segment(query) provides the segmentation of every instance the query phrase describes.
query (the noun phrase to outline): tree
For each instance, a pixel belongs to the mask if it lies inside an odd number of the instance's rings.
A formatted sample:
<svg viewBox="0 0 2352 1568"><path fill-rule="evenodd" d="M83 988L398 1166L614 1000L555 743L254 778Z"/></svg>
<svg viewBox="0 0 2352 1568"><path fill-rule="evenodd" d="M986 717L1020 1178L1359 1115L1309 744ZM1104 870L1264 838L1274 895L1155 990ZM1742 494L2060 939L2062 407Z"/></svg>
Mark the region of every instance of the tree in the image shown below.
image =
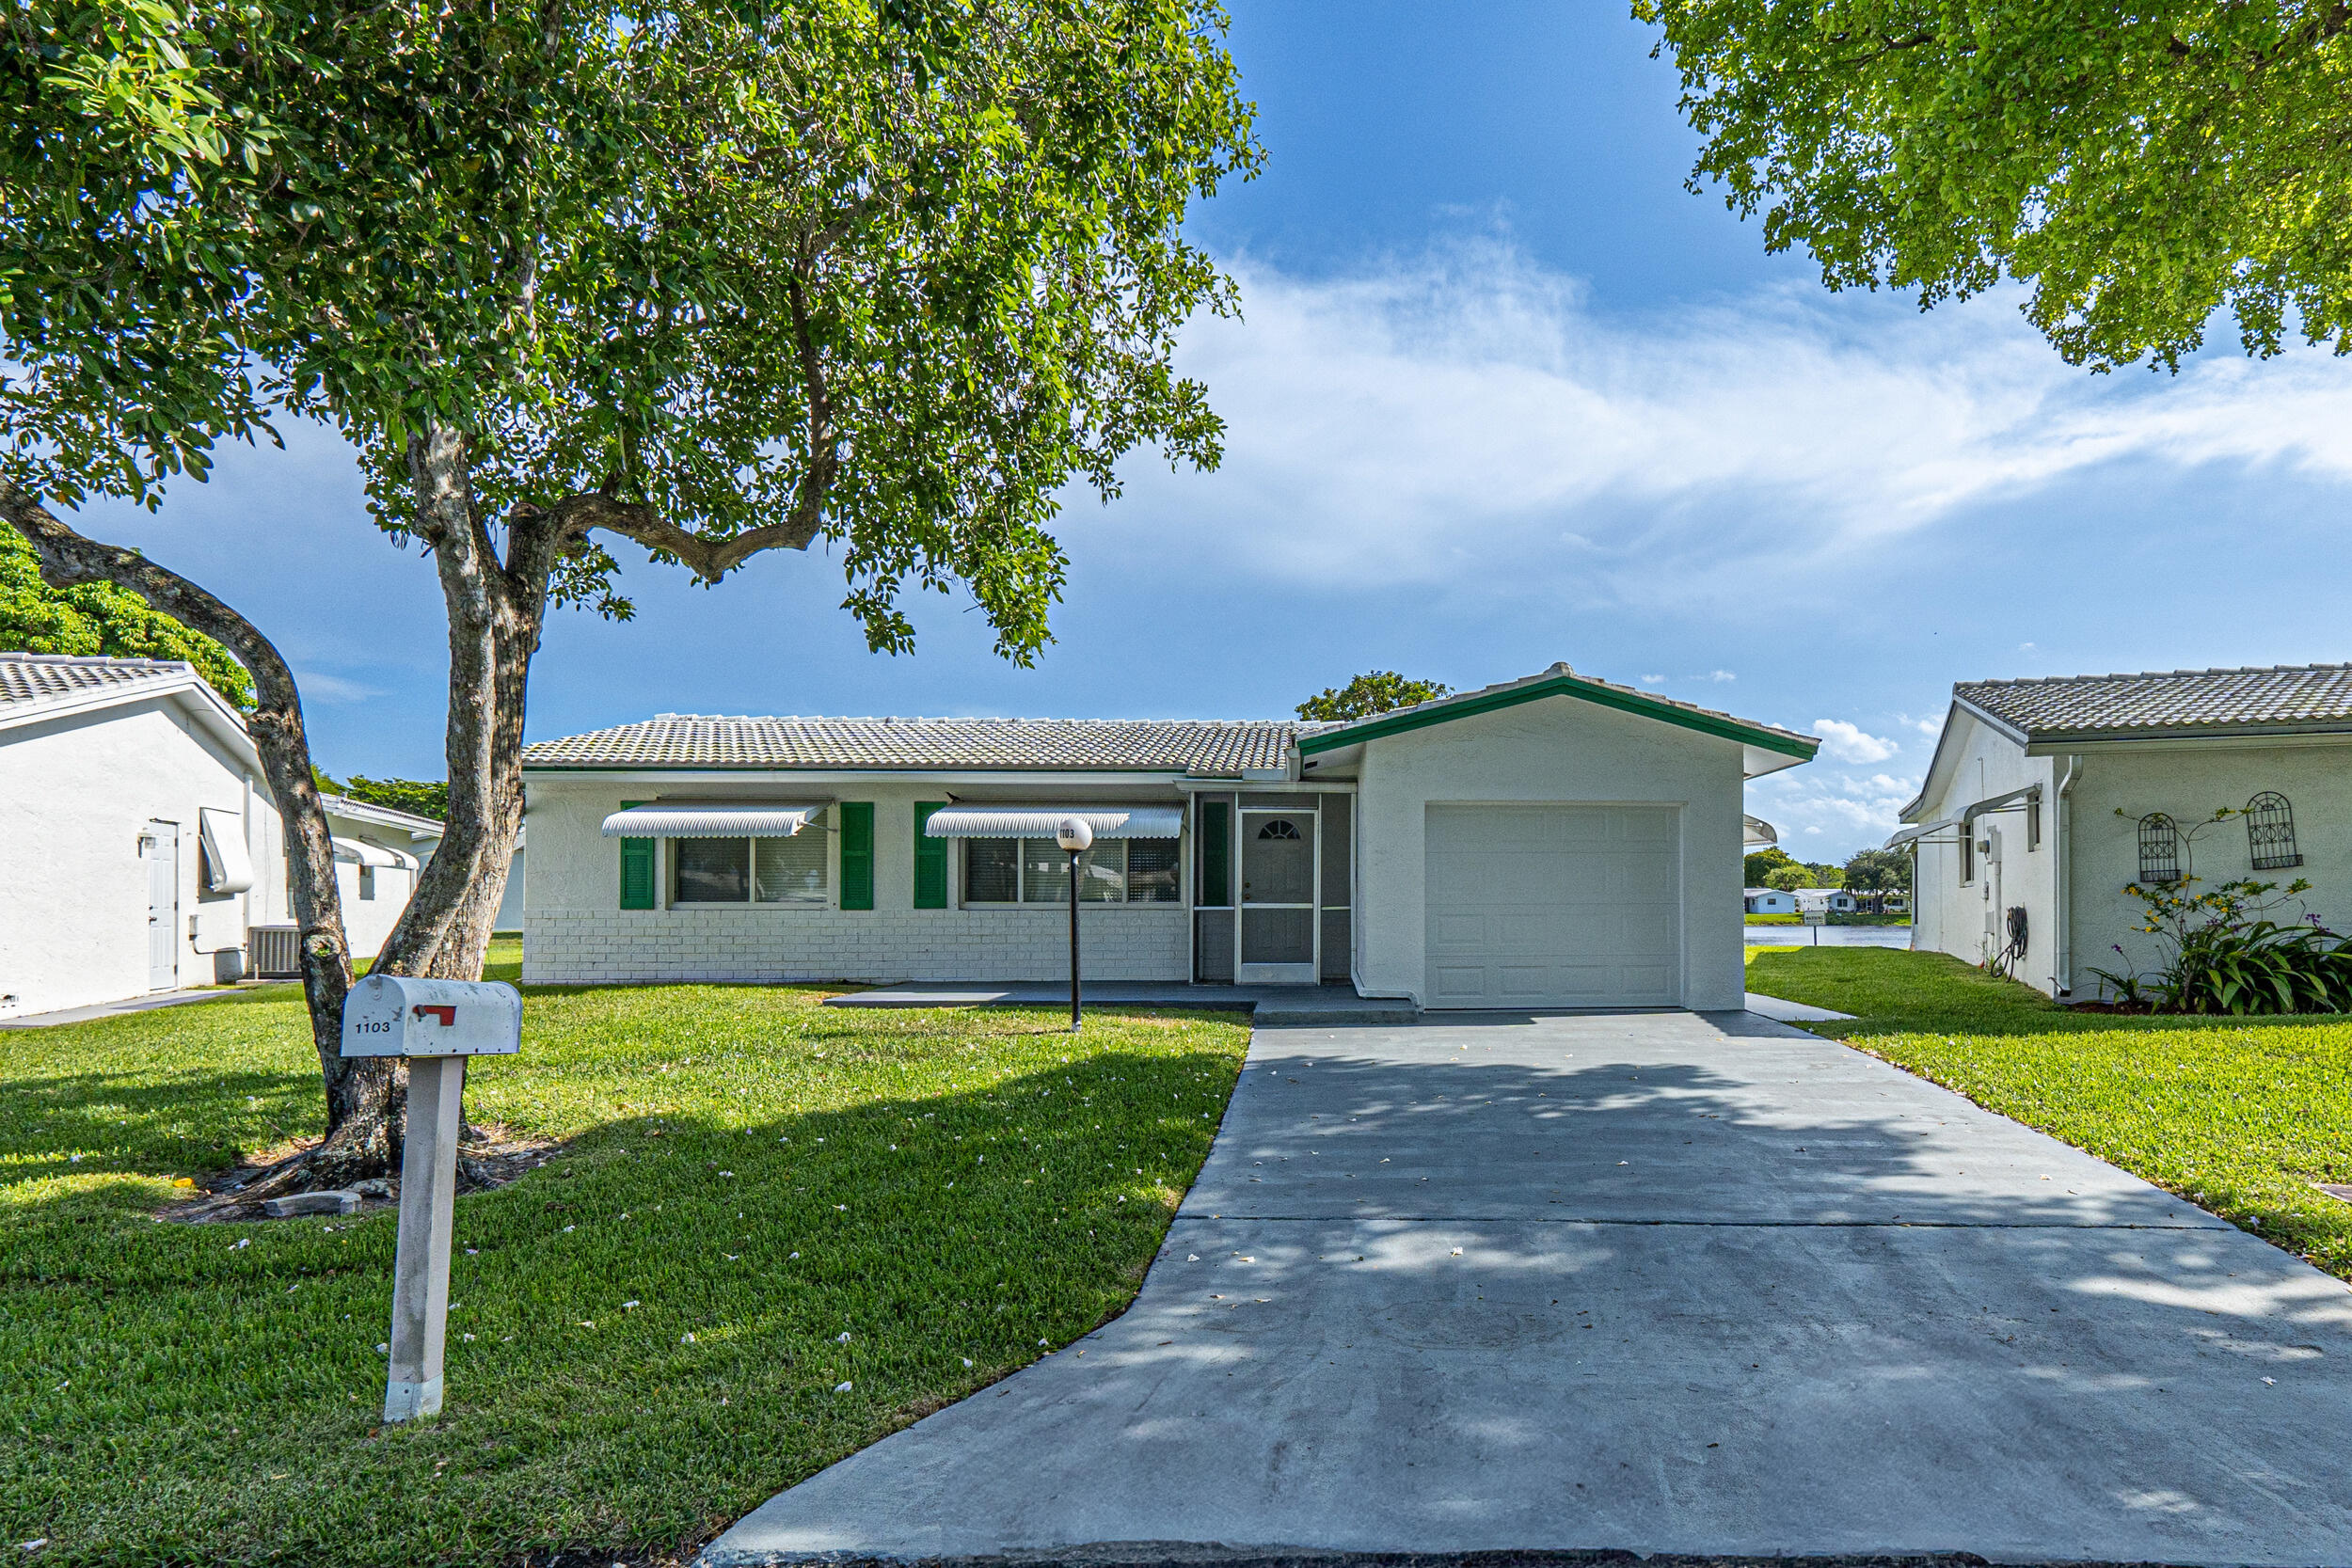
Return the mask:
<svg viewBox="0 0 2352 1568"><path fill-rule="evenodd" d="M1815 875L1809 867L1793 863L1769 871L1761 885L1780 891L1791 891L1817 886Z"/></svg>
<svg viewBox="0 0 2352 1568"><path fill-rule="evenodd" d="M1774 847L1746 854L1743 874L1746 887L1767 886L1766 878L1776 869L1798 864L1785 850Z"/></svg>
<svg viewBox="0 0 2352 1568"><path fill-rule="evenodd" d="M2332 0L2194 0L2161 8L2119 8L2103 0L1634 0L1635 18L1660 24L1682 76L1681 108L1705 140L1690 185L1714 181L1742 216L1763 212L1767 248L1806 247L1831 287L1915 287L1924 306L1981 293L2006 277L2029 286L2026 313L2070 362L2105 370L2146 357L2171 370L2201 344L2208 320L2228 309L2249 354L2276 354L2290 334L2352 350L2352 272L2345 269L2343 212L2352 189L2352 103L2343 91L2352 17Z"/></svg>
<svg viewBox="0 0 2352 1568"><path fill-rule="evenodd" d="M1844 887L1844 878L1842 868L1831 863L1814 863L1807 864L1804 868L1812 879L1807 885L1822 888L1836 889Z"/></svg>
<svg viewBox="0 0 2352 1568"><path fill-rule="evenodd" d="M1296 706L1295 713L1301 720L1333 721L1361 719L1449 695L1453 689L1440 683L1406 678L1394 672L1375 671L1355 676L1343 688L1327 689Z"/></svg>
<svg viewBox="0 0 2352 1568"><path fill-rule="evenodd" d="M138 595L103 581L57 590L41 579L38 559L21 534L0 529L0 648L40 654L182 660L190 664L224 698L243 712L254 707L253 685L243 667L217 642L154 610Z"/></svg>
<svg viewBox="0 0 2352 1568"><path fill-rule="evenodd" d="M449 788L445 781L376 780L354 774L343 792L351 799L440 821L446 818Z"/></svg>
<svg viewBox="0 0 2352 1568"><path fill-rule="evenodd" d="M1845 867L1845 886L1851 890L1877 893L1908 891L1911 885L1912 864L1910 856L1901 852L1881 848L1864 848L1851 857Z"/></svg>
<svg viewBox="0 0 2352 1568"><path fill-rule="evenodd" d="M838 548L851 612L879 652L912 646L906 593L967 591L1017 662L1043 647L1064 559L1045 528L1070 481L1114 498L1118 459L1147 442L1174 461L1214 466L1222 431L1199 385L1172 373L1173 334L1196 310L1231 311L1233 287L1180 231L1188 202L1259 160L1209 0L1002 8L946 0L818 0L789 8L641 8L580 0L428 8L199 1L181 8L37 7L0 45L15 114L0 140L0 362L8 363L0 513L33 542L50 582L116 581L222 641L256 677L255 734L282 805L337 1173L396 1152L398 1083L336 1058L334 1035L351 972L293 677L259 629L185 578L73 531L46 505L105 493L154 503L164 478L203 472L211 446L290 417L327 420L359 449L377 523L431 556L450 620L447 833L376 963L389 973L477 975L521 819L520 749L529 672L549 605L581 604L625 619L614 538L714 585L761 551Z"/></svg>

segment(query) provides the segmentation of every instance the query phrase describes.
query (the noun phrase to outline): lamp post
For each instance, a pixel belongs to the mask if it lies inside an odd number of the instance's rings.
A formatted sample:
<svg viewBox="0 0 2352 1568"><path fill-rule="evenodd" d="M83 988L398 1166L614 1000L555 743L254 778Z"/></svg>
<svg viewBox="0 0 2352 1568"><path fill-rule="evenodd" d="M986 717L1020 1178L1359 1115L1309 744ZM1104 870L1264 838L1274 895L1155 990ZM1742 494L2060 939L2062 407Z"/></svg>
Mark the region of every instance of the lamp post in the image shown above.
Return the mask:
<svg viewBox="0 0 2352 1568"><path fill-rule="evenodd" d="M1064 819L1057 829L1057 843L1070 856L1069 900L1070 906L1071 1032L1079 1032L1081 1020L1080 987L1079 884L1080 858L1093 841L1092 829L1083 818L1073 816Z"/></svg>

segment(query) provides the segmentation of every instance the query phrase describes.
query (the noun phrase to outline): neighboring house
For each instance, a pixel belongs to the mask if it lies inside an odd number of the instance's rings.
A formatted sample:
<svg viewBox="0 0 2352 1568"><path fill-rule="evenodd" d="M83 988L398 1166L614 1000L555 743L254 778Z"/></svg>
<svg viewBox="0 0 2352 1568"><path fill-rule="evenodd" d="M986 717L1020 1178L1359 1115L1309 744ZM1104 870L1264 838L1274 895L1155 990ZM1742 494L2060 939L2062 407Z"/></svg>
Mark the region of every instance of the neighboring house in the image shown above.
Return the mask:
<svg viewBox="0 0 2352 1568"><path fill-rule="evenodd" d="M2333 929L2352 929L2352 665L2324 665L1979 682L1959 685L1920 795L1899 814L1910 826L1888 842L1914 849L1914 945L1979 961L1996 958L2015 976L2057 996L2094 997L2101 987L2090 969L2148 971L2157 957L2151 939L2137 931L2141 907L2121 890L2197 876L2204 886L2245 878L2284 883L2299 876L2315 884L2287 914L2313 913ZM2252 814L2190 832L2224 806Z"/></svg>
<svg viewBox="0 0 2352 1568"><path fill-rule="evenodd" d="M278 822L241 716L185 662L0 653L0 841L9 848L0 879L0 1014L15 1016L117 1001L149 992L236 978L243 973L247 927L285 918L285 884Z"/></svg>
<svg viewBox="0 0 2352 1568"><path fill-rule="evenodd" d="M1832 912L1852 912L1860 907L1858 899L1845 890L1820 887L1809 887L1795 890L1793 895L1800 911L1809 909L1818 909Z"/></svg>
<svg viewBox="0 0 2352 1568"><path fill-rule="evenodd" d="M1576 674L1558 664L1540 674L1353 722L661 717L529 748L525 975L529 980L1051 979L1067 974L1068 868L1051 837L1059 818L1083 813L1098 837L1079 873L1087 973L1101 979L1339 984L1434 1007L1742 1005L1742 937L1729 896L1740 885L1743 781L1810 759L1818 739Z"/></svg>
<svg viewBox="0 0 2352 1568"><path fill-rule="evenodd" d="M422 868L438 846L444 831L440 821L342 796L326 795L321 797L333 842L335 865L347 941L355 959L367 959L379 951L412 895Z"/></svg>
<svg viewBox="0 0 2352 1568"><path fill-rule="evenodd" d="M1747 888L1742 891L1745 912L1751 914L1788 914L1797 912L1796 895L1788 891L1767 888Z"/></svg>

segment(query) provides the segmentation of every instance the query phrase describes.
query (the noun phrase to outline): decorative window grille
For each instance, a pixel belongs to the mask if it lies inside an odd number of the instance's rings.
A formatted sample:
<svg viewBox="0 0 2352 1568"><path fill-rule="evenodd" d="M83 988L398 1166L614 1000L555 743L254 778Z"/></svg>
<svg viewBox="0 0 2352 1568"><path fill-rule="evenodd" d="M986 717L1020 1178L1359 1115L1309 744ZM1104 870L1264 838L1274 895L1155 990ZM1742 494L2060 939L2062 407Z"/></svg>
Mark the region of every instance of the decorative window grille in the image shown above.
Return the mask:
<svg viewBox="0 0 2352 1568"><path fill-rule="evenodd" d="M2152 813L2140 819L2137 827L2138 879L2142 884L2162 885L2181 880L2183 875L2180 864L2179 832L2173 819L2164 813Z"/></svg>
<svg viewBox="0 0 2352 1568"><path fill-rule="evenodd" d="M2285 796L2265 790L2251 797L2245 811L2252 869L2272 870L2300 866L2304 862L2296 845L2291 806Z"/></svg>
<svg viewBox="0 0 2352 1568"><path fill-rule="evenodd" d="M1296 827L1287 820L1278 818L1268 822L1259 830L1257 837L1263 840L1298 840L1302 836Z"/></svg>

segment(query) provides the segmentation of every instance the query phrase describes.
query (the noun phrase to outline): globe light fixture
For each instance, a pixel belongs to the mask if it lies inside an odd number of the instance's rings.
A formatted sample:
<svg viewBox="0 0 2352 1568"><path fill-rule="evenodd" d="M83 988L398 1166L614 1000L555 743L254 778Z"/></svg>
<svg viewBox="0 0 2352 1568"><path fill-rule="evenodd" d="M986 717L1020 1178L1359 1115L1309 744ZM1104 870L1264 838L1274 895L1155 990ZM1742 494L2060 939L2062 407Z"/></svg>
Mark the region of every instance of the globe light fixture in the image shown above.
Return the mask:
<svg viewBox="0 0 2352 1568"><path fill-rule="evenodd" d="M1071 1030L1074 1035L1081 1027L1079 896L1080 859L1093 842L1093 833L1089 824L1080 817L1071 816L1063 819L1057 828L1056 842L1069 855L1070 957L1071 989L1070 992Z"/></svg>

